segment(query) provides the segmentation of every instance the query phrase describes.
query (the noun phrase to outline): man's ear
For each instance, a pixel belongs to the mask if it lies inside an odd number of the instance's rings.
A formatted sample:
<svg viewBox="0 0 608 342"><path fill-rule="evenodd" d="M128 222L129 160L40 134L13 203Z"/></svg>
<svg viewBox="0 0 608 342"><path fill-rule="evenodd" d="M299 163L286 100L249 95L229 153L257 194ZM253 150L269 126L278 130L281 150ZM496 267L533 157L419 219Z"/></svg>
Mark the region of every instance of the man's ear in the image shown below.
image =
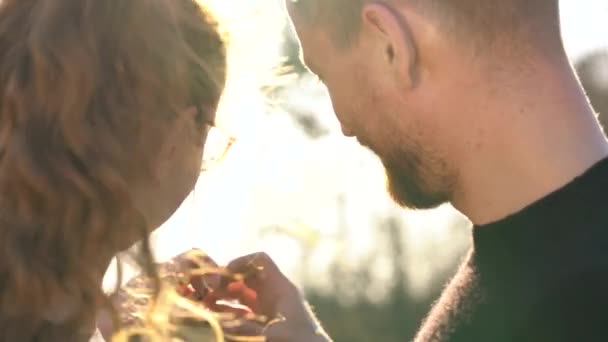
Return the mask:
<svg viewBox="0 0 608 342"><path fill-rule="evenodd" d="M417 80L417 59L418 49L409 23L405 16L400 13L398 9L392 7L388 4L376 2L365 4L362 11L362 18L363 30L370 34L381 43L377 47L383 49L380 52L395 76L400 86L408 89L416 86Z"/></svg>

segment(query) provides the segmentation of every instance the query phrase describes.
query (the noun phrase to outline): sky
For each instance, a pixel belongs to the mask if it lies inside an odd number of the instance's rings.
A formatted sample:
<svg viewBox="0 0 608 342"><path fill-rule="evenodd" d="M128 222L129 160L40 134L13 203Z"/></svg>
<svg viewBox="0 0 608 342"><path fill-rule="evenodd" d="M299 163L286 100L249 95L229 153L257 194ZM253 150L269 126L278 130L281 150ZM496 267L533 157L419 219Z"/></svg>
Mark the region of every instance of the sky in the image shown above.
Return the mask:
<svg viewBox="0 0 608 342"><path fill-rule="evenodd" d="M226 28L231 34L229 82L219 112L219 125L239 139L221 165L202 175L195 190L174 216L152 236L158 260L164 260L193 247L202 248L219 262L224 263L237 256L260 250L268 252L287 273L298 280L298 267L303 257L303 247L313 250L306 261L312 266L311 276L323 284L328 259L337 253L355 266L376 245L373 229L379 218L397 215L407 227L404 237L407 247L409 271L417 282L413 286L423 290L435 272L457 255L469 241L461 229L457 234L448 230L449 222L465 223L465 219L448 206L425 212L406 212L396 207L386 195L383 170L375 158L353 140L342 136L324 89L306 80L293 86L283 100L293 108L315 112L331 133L314 141L307 138L288 115L278 109L269 109L267 101L258 90L261 83L273 82L270 71L280 58L280 33L286 19L274 0L211 0L210 4L221 19L228 18ZM571 58L576 59L598 48L608 48L608 0L560 0L564 42ZM277 231L278 226L285 235L259 239L260 234ZM381 280L387 278L386 269L379 260L377 277ZM106 278L106 285L113 282L113 271ZM300 240L287 237L296 234Z"/></svg>
<svg viewBox="0 0 608 342"><path fill-rule="evenodd" d="M578 58L592 50L603 47L608 49L608 0L561 0L560 5L562 24L562 32L567 50L572 58Z"/></svg>

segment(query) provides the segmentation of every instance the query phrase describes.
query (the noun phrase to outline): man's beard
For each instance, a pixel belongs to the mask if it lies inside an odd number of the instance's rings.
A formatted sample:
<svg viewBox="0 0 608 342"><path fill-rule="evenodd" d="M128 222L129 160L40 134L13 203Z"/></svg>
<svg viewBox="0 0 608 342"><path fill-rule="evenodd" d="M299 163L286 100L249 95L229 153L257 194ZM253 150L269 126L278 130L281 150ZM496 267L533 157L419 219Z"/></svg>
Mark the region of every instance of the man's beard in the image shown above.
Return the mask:
<svg viewBox="0 0 608 342"><path fill-rule="evenodd" d="M416 148L411 151L406 151L398 148L396 153L392 153L385 156L379 155L380 158L385 168L387 177L387 189L393 200L402 207L413 209L429 209L437 207L449 201L451 193L451 184L445 163L440 159L434 157L432 153L419 148Z"/></svg>

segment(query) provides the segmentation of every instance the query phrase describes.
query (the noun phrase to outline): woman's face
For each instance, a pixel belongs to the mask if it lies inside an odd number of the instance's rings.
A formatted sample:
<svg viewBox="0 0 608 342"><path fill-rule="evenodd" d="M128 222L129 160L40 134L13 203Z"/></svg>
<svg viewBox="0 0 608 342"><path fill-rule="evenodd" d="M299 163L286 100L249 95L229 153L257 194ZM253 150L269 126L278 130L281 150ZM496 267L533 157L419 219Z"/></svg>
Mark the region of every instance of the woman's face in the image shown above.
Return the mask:
<svg viewBox="0 0 608 342"><path fill-rule="evenodd" d="M156 229L172 216L193 189L200 173L204 150L210 123L214 122L217 106L226 81L226 57L225 44L213 20L208 13L202 11L194 1L177 1L181 5L186 5L185 12L180 14L180 29L187 49L177 44L173 59L184 67L175 69L185 73L172 75L179 81L168 78L176 84L165 85L164 89L159 95L158 88L151 87L149 97L158 96L169 100L161 103L172 109L176 103L185 103L184 108L166 121L160 123L156 122L157 116L145 112L141 113L143 117L151 116L143 125L149 124L149 129L143 128L139 140L144 142L134 150L155 151L154 155L145 158L152 161L146 165L135 165L132 169L138 169L143 166L149 175L143 176L138 174L129 176L134 179L129 183L130 191L137 212L142 215L149 230ZM129 245L142 238L141 233L131 239L125 237ZM197 106L203 106L204 114L198 110ZM154 70L154 65L150 65L150 70ZM171 41L171 37L166 38Z"/></svg>
<svg viewBox="0 0 608 342"><path fill-rule="evenodd" d="M193 106L178 114L175 120L168 124L163 132L165 140L160 145L159 152L154 163L151 177L141 177L132 182L132 194L136 208L142 215L150 229L156 229L171 217L193 189L200 173L204 147L208 131L208 125L201 123L200 116L197 109ZM139 239L138 235L134 241L130 241L126 248Z"/></svg>

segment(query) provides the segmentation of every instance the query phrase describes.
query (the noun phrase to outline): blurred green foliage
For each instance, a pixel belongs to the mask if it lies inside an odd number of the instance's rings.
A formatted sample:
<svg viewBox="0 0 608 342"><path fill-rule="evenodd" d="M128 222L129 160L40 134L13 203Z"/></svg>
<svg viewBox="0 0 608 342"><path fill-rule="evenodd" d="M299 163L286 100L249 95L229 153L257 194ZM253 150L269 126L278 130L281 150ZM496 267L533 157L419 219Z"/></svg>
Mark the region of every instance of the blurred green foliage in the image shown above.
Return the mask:
<svg viewBox="0 0 608 342"><path fill-rule="evenodd" d="M454 267L449 267L441 274L436 274L432 285L422 296L416 295L411 291L409 279L404 267L407 258L402 238L403 228L395 218L386 218L377 229L377 233L382 235L385 242L385 252L390 257L393 277L389 283L385 284L387 288L386 294L380 301L372 300L367 294L374 280L368 263L361 263L355 272L344 271L335 260L328 277L332 280L330 292L323 292L313 289L305 289L306 296L329 334L336 342L383 341L389 342L406 341L412 339L425 316L456 268L461 259L457 258L452 261ZM349 293L349 301L343 298L343 293Z"/></svg>

